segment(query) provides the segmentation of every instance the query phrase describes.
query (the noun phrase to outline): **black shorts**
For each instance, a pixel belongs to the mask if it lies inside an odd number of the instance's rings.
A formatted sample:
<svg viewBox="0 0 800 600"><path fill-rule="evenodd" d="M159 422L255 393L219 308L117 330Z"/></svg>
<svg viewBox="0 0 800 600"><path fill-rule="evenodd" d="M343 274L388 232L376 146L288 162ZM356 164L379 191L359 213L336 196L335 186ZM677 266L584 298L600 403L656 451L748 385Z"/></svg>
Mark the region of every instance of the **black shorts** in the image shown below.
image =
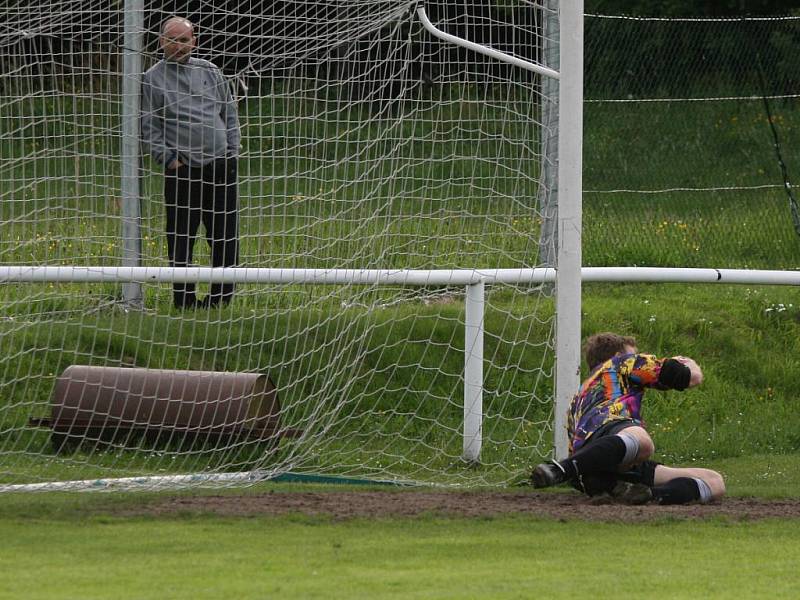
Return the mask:
<svg viewBox="0 0 800 600"><path fill-rule="evenodd" d="M607 491L609 477L634 483L641 483L653 488L655 469L660 463L651 460L647 460L624 472L609 473L606 477L598 476L595 483L594 477L584 478L585 491L578 486L574 486L578 489L592 495L601 491ZM605 424L596 430L581 448L589 447L593 441L607 436L614 435L629 427L642 425L631 420L615 420Z"/></svg>
<svg viewBox="0 0 800 600"><path fill-rule="evenodd" d="M590 436L585 445L587 445L593 440L603 437L613 435L629 427L637 426L641 427L641 424L629 419L616 419L608 422L601 426Z"/></svg>

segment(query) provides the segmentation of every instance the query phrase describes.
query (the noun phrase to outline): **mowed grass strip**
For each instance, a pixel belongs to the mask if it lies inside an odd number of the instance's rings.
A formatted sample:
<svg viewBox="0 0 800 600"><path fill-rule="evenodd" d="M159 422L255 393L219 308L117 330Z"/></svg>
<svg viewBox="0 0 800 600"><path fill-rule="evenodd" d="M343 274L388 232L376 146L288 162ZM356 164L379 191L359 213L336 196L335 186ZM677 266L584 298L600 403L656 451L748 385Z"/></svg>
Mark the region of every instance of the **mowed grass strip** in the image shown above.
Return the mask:
<svg viewBox="0 0 800 600"><path fill-rule="evenodd" d="M323 518L221 518L206 515L157 519L97 517L82 521L0 521L4 549L0 557L0 570L11 575L0 582L0 598L170 598L174 599L231 598L570 598L587 593L596 598L643 597L654 598L792 597L797 591L796 566L800 560L800 523L794 521L730 522L689 522L667 521L644 525L551 521L514 517L467 520L427 517L419 519L333 522Z"/></svg>

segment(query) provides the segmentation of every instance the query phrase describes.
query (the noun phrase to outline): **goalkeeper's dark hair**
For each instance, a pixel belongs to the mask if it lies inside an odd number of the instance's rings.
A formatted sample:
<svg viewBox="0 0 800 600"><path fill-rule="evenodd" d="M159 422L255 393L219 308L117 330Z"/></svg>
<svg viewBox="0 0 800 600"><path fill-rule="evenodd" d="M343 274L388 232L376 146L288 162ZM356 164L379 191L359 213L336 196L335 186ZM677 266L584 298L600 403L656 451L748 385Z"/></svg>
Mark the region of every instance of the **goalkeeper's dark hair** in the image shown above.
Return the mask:
<svg viewBox="0 0 800 600"><path fill-rule="evenodd" d="M626 346L637 346L635 338L628 336L623 336L610 332L605 332L591 335L584 344L583 349L584 356L590 370L594 370L599 365L605 362L617 354L625 351Z"/></svg>

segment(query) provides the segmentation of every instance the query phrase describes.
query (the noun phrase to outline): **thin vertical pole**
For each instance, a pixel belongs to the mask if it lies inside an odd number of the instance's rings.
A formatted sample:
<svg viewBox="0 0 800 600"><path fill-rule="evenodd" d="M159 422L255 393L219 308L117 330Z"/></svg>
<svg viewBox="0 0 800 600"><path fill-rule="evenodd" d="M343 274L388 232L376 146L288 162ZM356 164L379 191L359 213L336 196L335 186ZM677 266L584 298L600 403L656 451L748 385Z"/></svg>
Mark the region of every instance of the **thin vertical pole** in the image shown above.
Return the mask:
<svg viewBox="0 0 800 600"><path fill-rule="evenodd" d="M121 152L122 244L123 244L122 267L140 267L142 250L140 224L141 215L139 170L140 152L140 90L141 80L144 20L143 0L125 0L124 13L124 39L122 85L122 129ZM131 282L123 284L123 301L127 306L138 307L142 305L142 288L140 283Z"/></svg>
<svg viewBox="0 0 800 600"><path fill-rule="evenodd" d="M559 80L552 77L541 77L541 159L538 201L542 222L539 239L539 257L538 262L540 266L552 268L556 266L558 186L557 170L558 160L558 144ZM559 69L559 21L557 0L544 0L542 4L542 38L541 59L544 65L552 69Z"/></svg>
<svg viewBox="0 0 800 600"><path fill-rule="evenodd" d="M562 0L560 7L560 56L558 181L559 194L558 213L558 240L556 292L556 367L554 433L555 456L560 459L567 456L566 411L579 383L581 326L581 268L582 190L583 26L583 0Z"/></svg>
<svg viewBox="0 0 800 600"><path fill-rule="evenodd" d="M475 463L479 462L482 442L482 427L483 411L482 407L483 377L484 299L485 286L482 281L475 284L466 285L465 326L465 359L464 382L463 459L468 462Z"/></svg>

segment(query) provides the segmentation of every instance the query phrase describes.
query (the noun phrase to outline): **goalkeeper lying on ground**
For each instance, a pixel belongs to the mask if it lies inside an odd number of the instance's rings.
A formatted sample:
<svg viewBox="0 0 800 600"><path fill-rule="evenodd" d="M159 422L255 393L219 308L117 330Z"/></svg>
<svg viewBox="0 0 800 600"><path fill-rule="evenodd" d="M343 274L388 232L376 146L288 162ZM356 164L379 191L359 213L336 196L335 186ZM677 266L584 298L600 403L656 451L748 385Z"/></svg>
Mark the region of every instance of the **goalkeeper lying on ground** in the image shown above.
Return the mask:
<svg viewBox="0 0 800 600"><path fill-rule="evenodd" d="M641 402L646 388L683 390L701 384L703 377L700 369L693 359L679 356L663 359L651 355L638 353L635 340L612 333L602 333L590 337L584 347L584 354L591 372L571 402L567 417L570 455L566 460L539 464L532 473L533 487L541 488L568 482L581 491L591 496L608 495L624 503L639 504L654 500L661 504L704 503L721 498L725 492L724 480L718 472L702 468L672 468L650 460L655 447L641 420Z"/></svg>

